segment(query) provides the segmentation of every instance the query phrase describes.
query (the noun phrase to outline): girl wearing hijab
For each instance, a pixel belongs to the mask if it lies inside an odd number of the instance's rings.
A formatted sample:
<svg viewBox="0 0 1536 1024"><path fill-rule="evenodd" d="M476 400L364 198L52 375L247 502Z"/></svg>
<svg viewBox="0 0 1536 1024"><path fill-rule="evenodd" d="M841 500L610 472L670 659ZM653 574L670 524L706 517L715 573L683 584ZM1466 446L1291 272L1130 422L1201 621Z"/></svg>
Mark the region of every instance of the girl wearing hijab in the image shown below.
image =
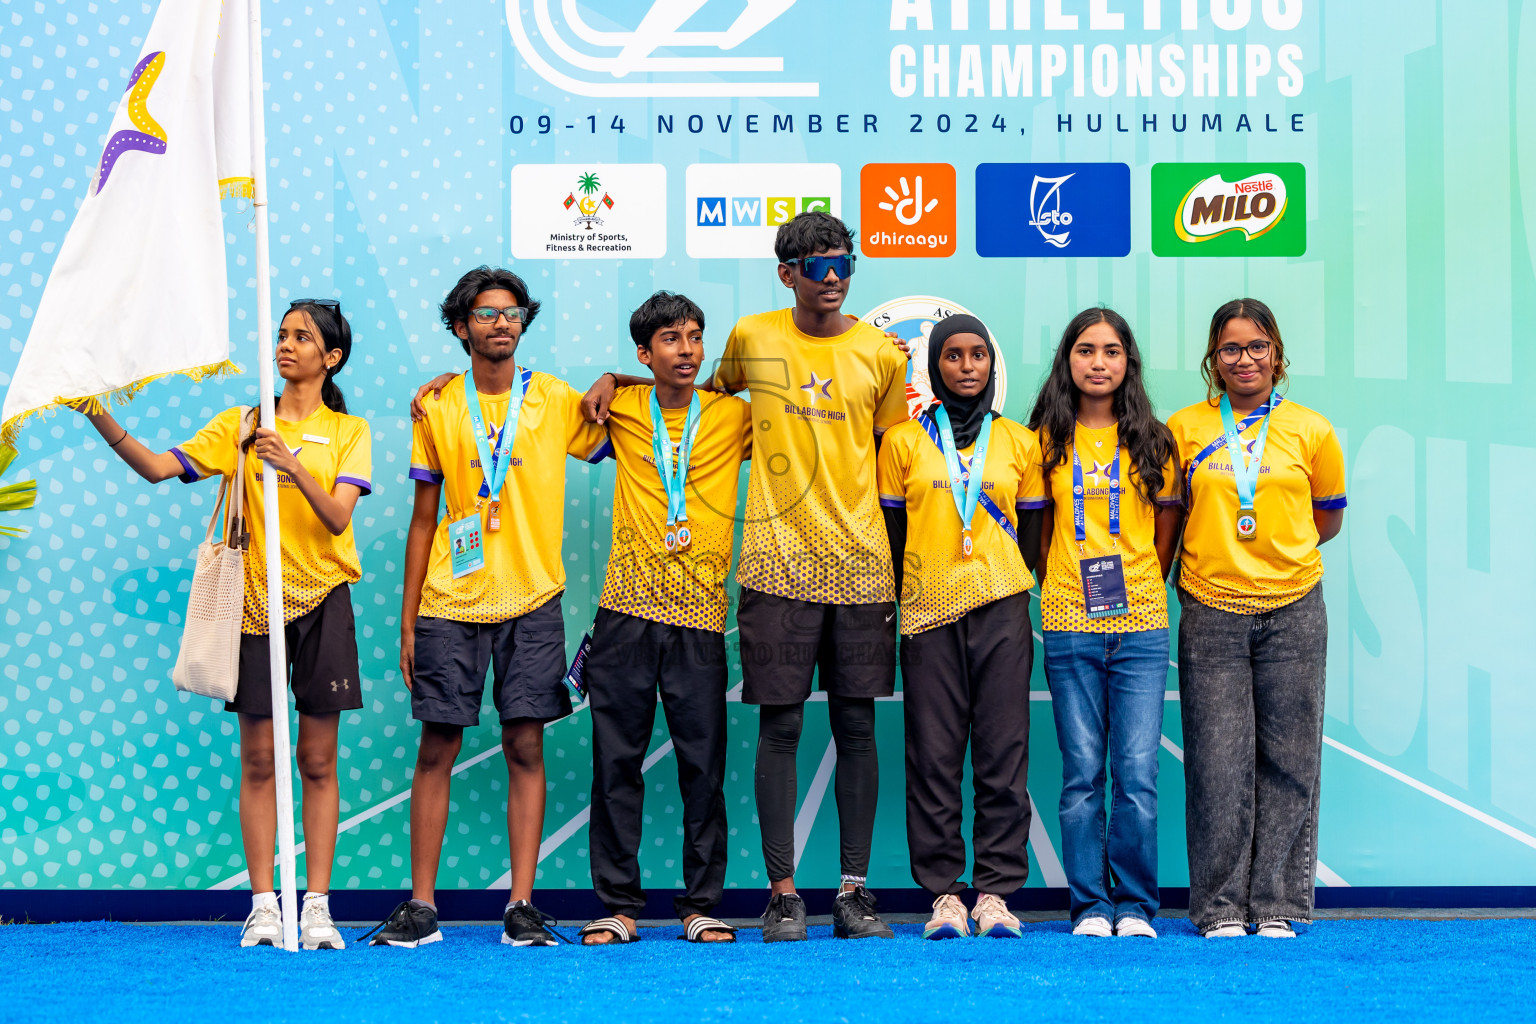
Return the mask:
<svg viewBox="0 0 1536 1024"><path fill-rule="evenodd" d="M1046 674L1063 762L1063 783L1058 811L1075 935L1157 937L1150 923L1160 906L1157 876L1157 773L1169 662L1169 637L1165 580L1174 558L1182 516L1177 457L1172 433L1156 418L1141 380L1142 361L1129 324L1112 309L1090 308L1081 312L1067 325L1029 421L1044 450L1043 474L1052 504L1042 522L1042 632ZM1106 827L1106 760L1113 780L1113 814Z"/></svg>
<svg viewBox="0 0 1536 1024"><path fill-rule="evenodd" d="M265 556L262 473L277 472L286 648L299 722L296 756L301 783L307 890L300 915L300 942L304 949L341 949L345 945L329 911L328 892L338 826L338 729L341 712L363 707L350 585L362 576L350 521L358 498L371 490L371 438L366 420L350 415L334 377L348 359L351 330L335 300L297 300L282 318L274 360L285 387L275 403L275 426L259 424L239 406L220 412L189 441L162 452L151 451L106 412L86 414L111 449L144 479L154 484L175 477L190 483L235 473L239 448L245 448L243 522L249 537L244 559L244 603L236 696L225 709L238 714L241 764L239 815L253 903L239 940L243 947L281 944L281 918L272 882L277 830Z"/></svg>
<svg viewBox="0 0 1536 1024"><path fill-rule="evenodd" d="M929 374L937 401L917 418L887 431L878 456L877 478L900 599L906 752L907 831L913 878L936 898L924 938L962 937L973 933L993 937L1020 936L1020 925L1005 899L1025 882L1031 809L1026 786L1029 722L1029 684L1033 654L1027 595L1034 582L1030 564L1039 551L1039 512L1047 502L1040 472L1041 453L1033 431L994 413L996 352L985 326L972 315L955 315L937 322L928 341ZM962 783L968 742L972 753L974 865L969 882L980 894L970 914L959 898L967 861L962 826Z"/></svg>

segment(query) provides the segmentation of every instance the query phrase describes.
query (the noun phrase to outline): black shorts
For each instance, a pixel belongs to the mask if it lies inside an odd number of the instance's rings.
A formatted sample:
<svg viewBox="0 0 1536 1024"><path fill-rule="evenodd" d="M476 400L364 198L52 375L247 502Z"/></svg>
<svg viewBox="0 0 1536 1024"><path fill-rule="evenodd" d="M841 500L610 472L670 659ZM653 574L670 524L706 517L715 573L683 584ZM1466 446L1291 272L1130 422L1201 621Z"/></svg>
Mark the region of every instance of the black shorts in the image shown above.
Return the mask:
<svg viewBox="0 0 1536 1024"><path fill-rule="evenodd" d="M472 726L478 723L488 667L494 668L493 701L502 722L523 718L547 721L565 716L572 708L563 680L567 670L563 616L558 593L543 605L519 617L497 623L469 623L440 618L419 618L415 627L414 677L411 692L412 715L416 720L446 725Z"/></svg>
<svg viewBox="0 0 1536 1024"><path fill-rule="evenodd" d="M897 628L895 603L825 604L780 597L742 587L737 614L743 676L743 703L782 705L804 702L811 695L813 673L824 691L845 698L889 697L894 691Z"/></svg>
<svg viewBox="0 0 1536 1024"><path fill-rule="evenodd" d="M341 584L332 589L317 607L289 623L284 630L290 681L298 714L319 715L363 708L363 702L353 612L348 584ZM225 710L265 717L273 715L270 675L269 635L241 634L237 691L234 701L226 702Z"/></svg>

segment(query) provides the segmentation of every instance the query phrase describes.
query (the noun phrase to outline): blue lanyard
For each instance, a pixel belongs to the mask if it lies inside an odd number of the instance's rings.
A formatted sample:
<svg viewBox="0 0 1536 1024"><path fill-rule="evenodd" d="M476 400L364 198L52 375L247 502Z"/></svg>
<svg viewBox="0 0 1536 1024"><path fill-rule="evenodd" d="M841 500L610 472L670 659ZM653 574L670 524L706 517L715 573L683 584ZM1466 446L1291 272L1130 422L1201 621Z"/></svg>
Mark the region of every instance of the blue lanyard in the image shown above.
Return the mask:
<svg viewBox="0 0 1536 1024"><path fill-rule="evenodd" d="M1086 542L1084 476L1074 437L1073 452L1073 519L1076 539L1079 544ZM1120 529L1120 446L1117 440L1110 476L1109 495L1109 531L1112 536L1118 536Z"/></svg>
<svg viewBox="0 0 1536 1024"><path fill-rule="evenodd" d="M1262 420L1251 463L1245 460L1240 435L1228 397L1224 392L1221 397L1220 408L1225 430L1225 437L1241 510L1253 510L1262 459L1266 445L1270 414L1274 403L1267 400L1262 411Z"/></svg>
<svg viewBox="0 0 1536 1024"><path fill-rule="evenodd" d="M685 488L692 448L699 426L701 403L696 390L692 396L678 449L675 473L673 467L671 441L660 405L653 388L650 398L650 409L653 426L653 456L668 499L667 526L687 520Z"/></svg>
<svg viewBox="0 0 1536 1024"><path fill-rule="evenodd" d="M499 499L511 462L511 454L522 403L526 393L527 377L523 372L516 372L514 385L511 390L505 421L497 439L497 445L493 455L490 447L471 370L465 373L465 388L466 404L475 438L483 476L478 495L479 499L494 498Z"/></svg>
<svg viewBox="0 0 1536 1024"><path fill-rule="evenodd" d="M936 418L942 441L941 445L951 483L951 494L960 517L962 529L968 532L981 495L985 458L991 430L991 416L985 417L974 447L970 467L968 484L963 474L947 411L941 403L936 409Z"/></svg>

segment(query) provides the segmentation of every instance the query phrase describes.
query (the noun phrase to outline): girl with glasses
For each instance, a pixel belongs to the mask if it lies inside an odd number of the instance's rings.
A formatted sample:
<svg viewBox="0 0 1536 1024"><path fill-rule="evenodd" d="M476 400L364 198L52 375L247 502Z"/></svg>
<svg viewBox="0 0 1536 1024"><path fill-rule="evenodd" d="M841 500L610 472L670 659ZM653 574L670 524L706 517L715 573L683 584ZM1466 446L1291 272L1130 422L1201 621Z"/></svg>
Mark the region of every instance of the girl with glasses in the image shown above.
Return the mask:
<svg viewBox="0 0 1536 1024"><path fill-rule="evenodd" d="M301 782L307 889L300 918L300 941L305 949L341 949L345 945L331 918L327 900L338 822L337 748L340 713L363 706L350 586L362 576L350 521L358 498L371 490L371 438L366 420L347 414L345 399L333 379L347 361L351 346L351 329L334 300L298 300L281 320L275 358L285 388L276 401L274 426L255 425L255 414L236 406L218 414L192 440L161 453L150 450L107 413L85 413L115 453L144 479L154 484L175 477L189 483L235 473L240 448L246 449L243 516L250 535L244 558L245 594L236 697L225 708L239 714L241 759L240 822L254 905L241 934L241 946L281 944L281 920L272 881L277 827L264 534L263 472L277 472L281 526L287 666L300 723L296 756Z"/></svg>
<svg viewBox="0 0 1536 1024"><path fill-rule="evenodd" d="M1045 566L1041 614L1045 667L1063 762L1059 817L1075 935L1157 937L1150 923L1160 906L1157 879L1157 770L1168 669L1169 637L1164 580L1174 559L1181 520L1178 467L1172 434L1156 417L1142 382L1142 361L1130 325L1112 309L1084 309L1067 325L1028 424L1040 437L1046 490L1050 500L1042 527L1041 564ZM1113 779L1112 813L1106 829L1106 759Z"/></svg>
<svg viewBox="0 0 1536 1024"><path fill-rule="evenodd" d="M1186 780L1186 828L1190 881L1190 919L1207 938L1240 937L1252 926L1261 937L1293 938L1291 922L1311 920L1316 859L1327 629L1319 545L1339 534L1346 502L1343 452L1332 426L1322 415L1282 396L1287 366L1280 330L1268 306L1247 297L1224 304L1212 317L1202 372L1209 386L1207 399L1173 414L1168 423L1178 446L1188 509L1181 559L1178 657Z"/></svg>

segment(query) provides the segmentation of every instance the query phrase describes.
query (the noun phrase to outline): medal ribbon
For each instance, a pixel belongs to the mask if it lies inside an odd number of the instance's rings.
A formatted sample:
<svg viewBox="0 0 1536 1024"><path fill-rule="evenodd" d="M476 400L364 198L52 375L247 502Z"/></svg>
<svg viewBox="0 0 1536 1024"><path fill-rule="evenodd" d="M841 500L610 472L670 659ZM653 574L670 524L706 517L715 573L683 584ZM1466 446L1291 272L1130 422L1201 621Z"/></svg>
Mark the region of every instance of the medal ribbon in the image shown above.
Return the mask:
<svg viewBox="0 0 1536 1024"><path fill-rule="evenodd" d="M511 392L504 424L498 436L495 451L491 450L471 372L466 370L465 379L466 403L478 451L483 477L478 496L482 500L488 498L499 499L511 462L511 454L522 403L525 396L530 374L525 369L516 375L516 382Z"/></svg>
<svg viewBox="0 0 1536 1024"><path fill-rule="evenodd" d="M1219 448L1225 444L1225 434L1222 434L1200 451L1190 462L1187 470L1184 491L1184 503L1191 507L1193 498L1193 477L1199 466ZM1283 403L1285 397L1273 392L1268 408L1262 406L1246 418L1236 429L1240 435L1270 411Z"/></svg>
<svg viewBox="0 0 1536 1024"><path fill-rule="evenodd" d="M1269 399L1260 410L1256 410L1255 415L1262 414L1262 422L1254 448L1254 454L1251 463L1245 460L1240 434L1228 396L1224 392L1221 397L1220 408L1225 430L1225 440L1232 466L1240 507L1243 511L1252 511L1254 503L1263 454L1266 447L1270 413L1274 403ZM1253 422L1251 415L1245 422L1245 428Z"/></svg>
<svg viewBox="0 0 1536 1024"><path fill-rule="evenodd" d="M1079 544L1086 542L1084 475L1074 438L1073 453L1073 519L1076 539ZM1120 529L1120 447L1117 440L1110 476L1109 495L1109 531L1112 536L1118 536Z"/></svg>
<svg viewBox="0 0 1536 1024"><path fill-rule="evenodd" d="M650 398L650 411L653 424L653 455L667 499L667 525L671 528L675 523L687 520L685 487L693 444L699 427L701 403L696 390L692 396L678 449L676 469L673 469L671 440L661 407L653 389Z"/></svg>
<svg viewBox="0 0 1536 1024"><path fill-rule="evenodd" d="M943 405L939 404L936 410L936 419L941 438L941 445L951 483L951 495L960 517L963 530L968 530L981 496L985 458L991 430L991 416L985 417L975 444L967 482L964 476L949 417Z"/></svg>

